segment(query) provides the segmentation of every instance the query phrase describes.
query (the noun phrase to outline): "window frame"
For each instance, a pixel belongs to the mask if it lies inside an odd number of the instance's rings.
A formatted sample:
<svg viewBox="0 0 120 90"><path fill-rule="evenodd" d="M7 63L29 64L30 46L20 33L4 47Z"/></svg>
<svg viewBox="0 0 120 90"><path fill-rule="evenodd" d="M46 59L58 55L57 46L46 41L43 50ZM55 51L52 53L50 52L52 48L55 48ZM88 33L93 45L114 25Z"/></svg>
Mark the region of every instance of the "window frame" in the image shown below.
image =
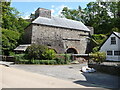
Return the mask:
<svg viewBox="0 0 120 90"><path fill-rule="evenodd" d="M116 51L118 50L114 51L114 56L120 56L120 51Z"/></svg>
<svg viewBox="0 0 120 90"><path fill-rule="evenodd" d="M111 37L111 45L115 45L116 43L116 37Z"/></svg>
<svg viewBox="0 0 120 90"><path fill-rule="evenodd" d="M107 50L107 55L112 56L113 55L113 51L111 50L109 50L108 52ZM110 55L109 51L110 52L112 53Z"/></svg>

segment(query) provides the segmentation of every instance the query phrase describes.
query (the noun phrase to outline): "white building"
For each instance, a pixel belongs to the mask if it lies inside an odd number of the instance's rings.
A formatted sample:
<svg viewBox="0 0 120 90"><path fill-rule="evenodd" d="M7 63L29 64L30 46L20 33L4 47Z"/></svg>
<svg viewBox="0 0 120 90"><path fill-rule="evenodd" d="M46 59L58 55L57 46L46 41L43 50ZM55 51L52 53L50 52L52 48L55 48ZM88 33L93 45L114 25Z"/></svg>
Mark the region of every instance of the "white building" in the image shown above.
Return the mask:
<svg viewBox="0 0 120 90"><path fill-rule="evenodd" d="M106 60L113 61L120 61L120 33L116 32L112 32L110 35L101 46L100 49L101 52L106 52L107 58L106 56Z"/></svg>

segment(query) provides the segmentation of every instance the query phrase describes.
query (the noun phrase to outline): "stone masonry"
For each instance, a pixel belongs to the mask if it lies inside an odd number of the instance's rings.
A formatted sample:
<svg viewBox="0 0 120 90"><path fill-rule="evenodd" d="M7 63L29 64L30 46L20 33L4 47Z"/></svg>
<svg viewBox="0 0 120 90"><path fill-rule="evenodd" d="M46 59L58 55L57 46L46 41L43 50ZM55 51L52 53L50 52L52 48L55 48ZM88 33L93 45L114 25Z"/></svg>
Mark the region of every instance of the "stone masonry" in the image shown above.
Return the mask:
<svg viewBox="0 0 120 90"><path fill-rule="evenodd" d="M61 27L52 26L48 25L39 24L31 23L25 30L24 40L26 44L37 44L46 45L50 48L54 49L57 53L65 53L65 52L69 53L84 54L86 52L87 44L87 38L89 38L89 36L90 32L88 31L80 30L72 29ZM45 18L48 18L49 17L50 19L49 15L48 17ZM43 17L43 14L42 15Z"/></svg>

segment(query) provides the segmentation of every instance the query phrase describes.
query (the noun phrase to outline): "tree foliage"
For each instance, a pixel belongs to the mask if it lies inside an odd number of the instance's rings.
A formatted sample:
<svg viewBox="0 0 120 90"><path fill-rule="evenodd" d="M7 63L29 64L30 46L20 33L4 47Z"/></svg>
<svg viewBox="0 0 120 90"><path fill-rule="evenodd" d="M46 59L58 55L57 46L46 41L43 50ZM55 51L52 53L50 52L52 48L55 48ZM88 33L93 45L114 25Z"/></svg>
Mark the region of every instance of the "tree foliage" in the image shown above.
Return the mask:
<svg viewBox="0 0 120 90"><path fill-rule="evenodd" d="M2 28L10 30L17 31L21 33L23 33L24 28L30 23L25 20L21 18L20 13L19 11L18 11L14 8L10 6L11 2L10 2L5 1L0 3L2 3Z"/></svg>
<svg viewBox="0 0 120 90"><path fill-rule="evenodd" d="M98 52L99 46L107 39L107 35L101 34L95 34L91 36L91 40L95 40L93 41L97 44L95 45L94 46L92 50L92 52L95 52L93 53ZM93 44L93 43L94 42L90 43Z"/></svg>
<svg viewBox="0 0 120 90"><path fill-rule="evenodd" d="M70 9L66 7L63 8L62 13L66 18L79 21L83 22L85 25L94 27L96 35L97 34L105 34L111 32L113 28L117 28L120 33L120 21L119 23L120 19L119 14L120 6L120 2L91 2L89 3L88 3L86 8L82 9L81 8L79 5L78 9Z"/></svg>
<svg viewBox="0 0 120 90"><path fill-rule="evenodd" d="M9 51L13 51L14 47L15 49L18 44L18 42L20 35L21 34L15 31L4 29L2 29L2 48L3 54L8 55L9 55Z"/></svg>
<svg viewBox="0 0 120 90"><path fill-rule="evenodd" d="M20 12L18 11L14 8L10 6L11 2L12 1L7 2L9 1L3 0L0 4L2 15L3 16L0 16L1 19L2 17L2 22L0 19L0 21L2 25L1 24L2 30L1 29L2 33L2 38L1 36L2 40L2 48L3 54L8 55L9 55L10 52L13 51L14 48L17 48L15 47L19 44L17 43L21 43L23 32L24 34L24 28L30 23L28 22L22 18L21 19Z"/></svg>

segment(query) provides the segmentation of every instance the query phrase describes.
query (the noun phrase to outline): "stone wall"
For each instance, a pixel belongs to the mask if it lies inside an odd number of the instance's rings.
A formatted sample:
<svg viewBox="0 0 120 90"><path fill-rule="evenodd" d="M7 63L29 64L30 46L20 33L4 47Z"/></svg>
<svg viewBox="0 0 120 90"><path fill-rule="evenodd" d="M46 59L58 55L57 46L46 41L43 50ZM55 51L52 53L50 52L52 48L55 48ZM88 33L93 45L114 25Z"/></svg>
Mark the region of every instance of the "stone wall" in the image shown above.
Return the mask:
<svg viewBox="0 0 120 90"><path fill-rule="evenodd" d="M32 34L32 24L31 24L25 29L25 33L23 37L24 41L23 39L24 43L25 44L31 44L31 40L32 36L31 38Z"/></svg>
<svg viewBox="0 0 120 90"><path fill-rule="evenodd" d="M90 33L78 30L69 29L54 27L42 25L38 25L36 23L36 25L34 24L32 28L32 32L32 36L31 39L32 37L31 43L41 44L46 45L56 50L58 54L59 53L63 53L69 48L73 48L79 53L83 53L81 54L85 53L87 44L86 36L87 38L89 34ZM28 27L26 31L27 33L28 36L29 34L30 36L31 30L27 30L30 29L31 29L30 26L29 29ZM27 37L29 38L31 37L29 36Z"/></svg>
<svg viewBox="0 0 120 90"><path fill-rule="evenodd" d="M113 66L107 65L93 64L88 64L89 67L92 68L96 69L97 71L110 74L115 75L116 75L120 76L120 66Z"/></svg>
<svg viewBox="0 0 120 90"><path fill-rule="evenodd" d="M38 16L49 18L51 18L51 10L46 9L42 8L38 8L35 12L35 18L40 17Z"/></svg>

